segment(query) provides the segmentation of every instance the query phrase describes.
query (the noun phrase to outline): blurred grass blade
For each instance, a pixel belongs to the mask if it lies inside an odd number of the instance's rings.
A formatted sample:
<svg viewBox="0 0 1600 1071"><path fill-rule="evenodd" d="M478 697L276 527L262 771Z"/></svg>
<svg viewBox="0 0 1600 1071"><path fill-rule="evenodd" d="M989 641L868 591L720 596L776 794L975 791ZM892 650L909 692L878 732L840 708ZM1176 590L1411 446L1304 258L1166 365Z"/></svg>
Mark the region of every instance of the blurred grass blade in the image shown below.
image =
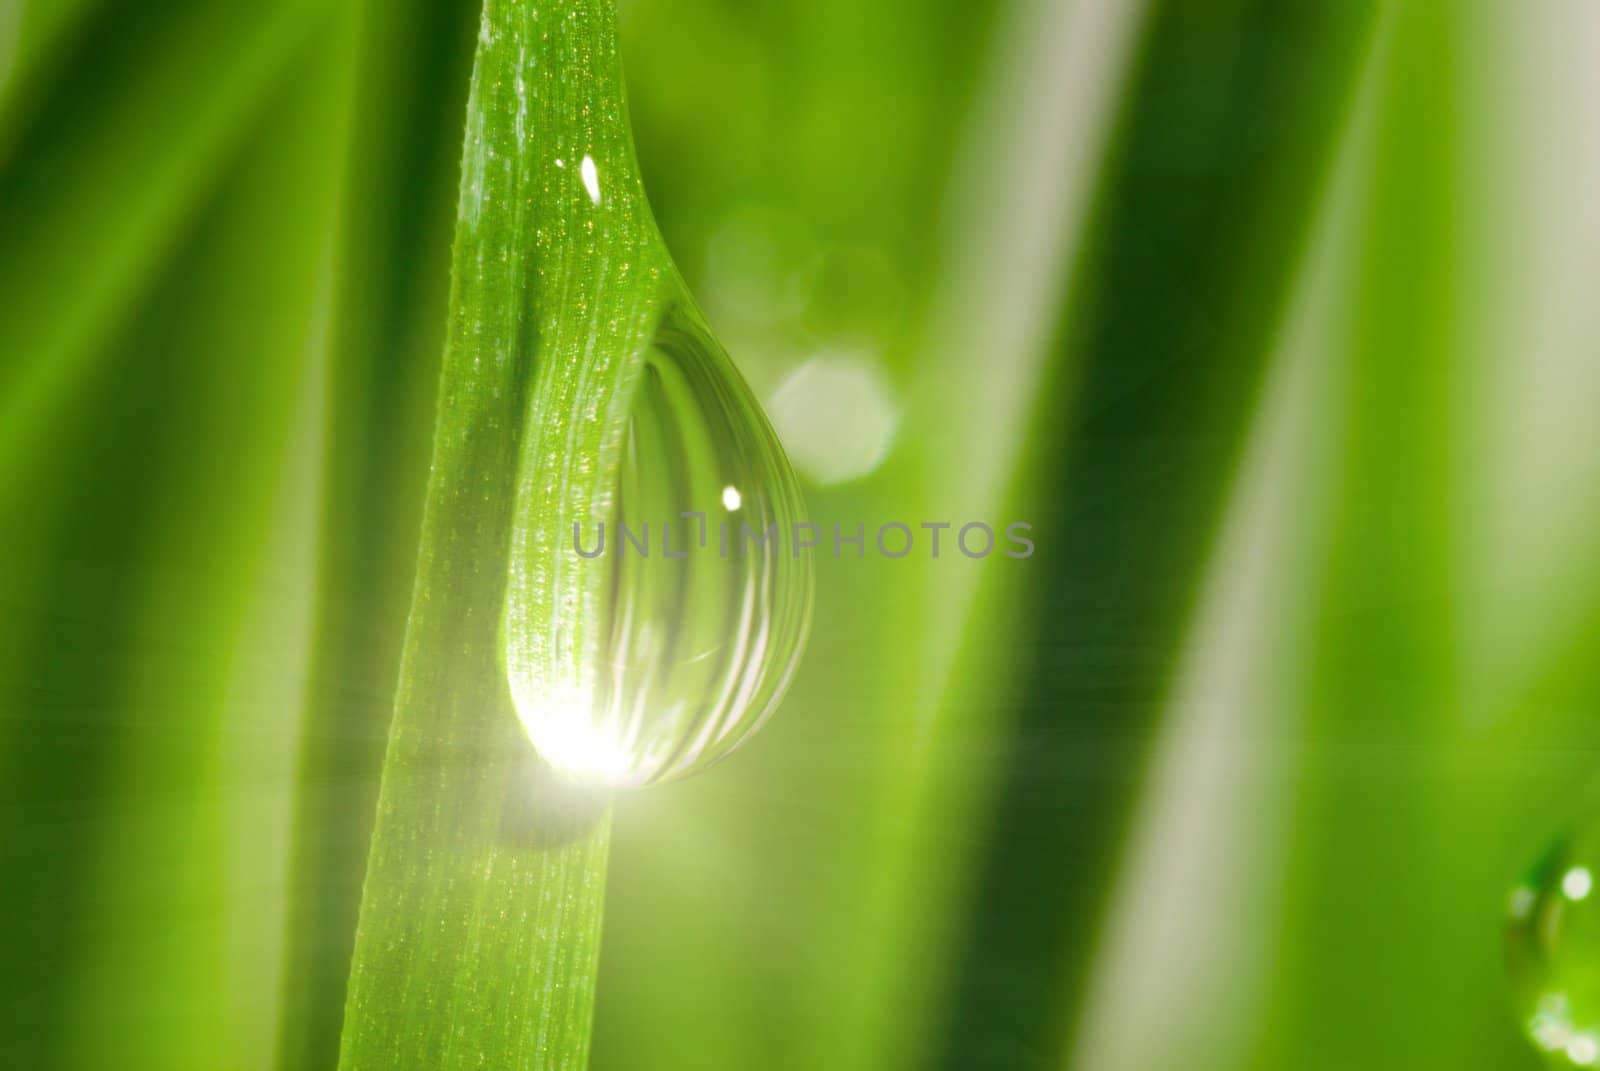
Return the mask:
<svg viewBox="0 0 1600 1071"><path fill-rule="evenodd" d="M1145 5L1022 0L1006 6L988 53L976 107L965 130L944 208L938 276L920 337L929 371L916 378L920 391L907 411L906 441L917 445L927 490L891 485L879 493L904 499L892 513L976 518L1000 516L1009 487L1026 467L1028 441L1011 430L1026 416L1060 352L1052 336L1072 264L1086 235L1093 197L1145 16ZM876 940L852 944L857 954L839 998L860 1005L861 1032L826 1055L844 1066L886 1067L918 1050L917 1036L928 1028L934 963L960 920L955 891L968 864L966 831L979 816L974 782L939 766L939 745L1002 711L996 704L950 702L962 642L984 620L990 643L1004 644L1007 615L995 608L1000 578L989 574L986 605L975 607L980 571L943 560L911 565L907 595L939 610L920 621L920 642L904 642L909 624L895 634L903 639L885 659L903 665L894 709L905 713L890 723L897 759L886 768L883 794L872 805L881 844L864 861L870 886L866 923ZM1003 685L986 677L1000 662L975 659L959 668L963 694L993 693ZM997 160L1009 161L1004 180L1015 187L1008 197L995 197Z"/></svg>
<svg viewBox="0 0 1600 1071"><path fill-rule="evenodd" d="M187 2L158 5L117 5L91 28L77 70L33 118L13 161L0 170L0 232L7 236L0 262L0 292L6 295L7 311L0 328L0 495L9 494L21 467L37 456L42 439L65 399L104 354L104 343L180 240L184 226L293 57L321 17L313 0L288 0L278 4Z"/></svg>
<svg viewBox="0 0 1600 1071"><path fill-rule="evenodd" d="M945 265L925 332L930 357L940 372L921 381L924 391L914 412L923 419L927 468L938 475L940 504L954 516L991 516L1025 453L1026 442L1011 432L1045 374L1061 294L1085 235L1100 165L1104 161L1132 55L1140 40L1147 6L1140 0L1111 5L1055 0L1018 0L991 46L989 78L952 181L941 262ZM945 570L929 578L943 586L933 600L945 610L945 629L922 648L917 710L934 711L946 687L977 573ZM1008 197L996 198L995 160L1013 161L1004 179L1017 185ZM959 420L967 426L962 437L939 433ZM920 752L929 727L923 723L912 738Z"/></svg>
<svg viewBox="0 0 1600 1071"><path fill-rule="evenodd" d="M539 4L492 0L485 6L468 107L448 334L417 577L351 972L340 1064L342 1071L479 1068L578 1068L588 1059L611 804L564 790L537 760L509 696L501 632L515 531L555 528L561 517L586 516L608 487L632 389L671 271L645 202L626 119L613 0ZM586 625L552 597L505 626L582 636Z"/></svg>
<svg viewBox="0 0 1600 1071"><path fill-rule="evenodd" d="M0 0L0 164L6 159L17 127L45 88L40 83L49 83L48 72L69 49L70 42L83 28L101 0Z"/></svg>
<svg viewBox="0 0 1600 1071"><path fill-rule="evenodd" d="M1473 178L1470 212L1483 252L1461 329L1475 351L1460 385L1465 520L1463 614L1463 698L1471 724L1482 726L1515 711L1527 681L1548 675L1542 664L1560 655L1600 604L1600 431L1591 403L1600 387L1596 324L1591 297L1600 224L1591 193L1600 182L1600 153L1586 105L1600 89L1600 70L1587 60L1600 46L1600 6L1554 4L1520 8L1488 5L1465 20L1463 72L1469 77L1466 107L1475 113L1462 170Z"/></svg>
<svg viewBox="0 0 1600 1071"><path fill-rule="evenodd" d="M444 326L439 311L448 283L458 153L478 12L423 0L358 3L349 19L360 39L352 72L356 96L340 237L342 249L333 327L335 353L329 372L316 615L296 788L279 1063L282 1071L335 1066L357 917L412 583Z"/></svg>
<svg viewBox="0 0 1600 1071"><path fill-rule="evenodd" d="M4 891L8 916L29 920L6 938L7 953L29 963L29 995L6 1003L6 1065L167 1070L271 1067L282 956L281 912L292 782L314 571L317 484L330 296L330 229L337 206L337 154L346 137L336 100L345 56L336 39L322 43L223 177L221 197L193 208L200 225L123 338L109 352L108 370L64 401L65 434L51 440L40 470L77 492L93 487L93 510L31 547L41 580L24 613L38 635L5 695L5 842L14 859L53 861ZM8 548L34 526L29 504L4 509ZM275 221L269 239L259 229L263 216ZM84 459L62 469L57 455Z"/></svg>
<svg viewBox="0 0 1600 1071"><path fill-rule="evenodd" d="M1176 0L1155 5L1086 244L1075 271L1059 344L1064 349L1035 420L1039 440L1054 443L1053 470L1017 493L1012 511L1032 521L1046 551L1030 562L1031 615L1019 634L1042 637L1020 660L1007 700L1018 715L971 900L970 928L951 974L945 1030L933 1049L955 1064L1006 1066L1046 1053L1051 1064L1064 1060L1076 1026L1060 1009L1079 1006L1092 942L1106 906L1101 884L1083 878L1113 868L1127 813L1171 680L1203 566L1288 296L1369 35L1373 8L1363 3L1282 6Z"/></svg>
<svg viewBox="0 0 1600 1071"><path fill-rule="evenodd" d="M1458 466L1459 383L1473 350L1462 334L1463 289L1477 259L1461 168L1464 131L1456 125L1463 85L1459 56L1466 20L1429 4L1386 7L1374 161L1359 221L1346 367L1342 379L1340 456L1331 484L1330 546L1319 570L1306 699L1306 746L1297 784L1295 835L1268 1056L1295 1061L1304 1052L1337 1052L1341 1063L1377 1068L1463 1065L1499 1047L1496 1066L1512 1066L1516 1038L1497 1018L1462 1012L1498 987L1502 887L1473 877L1489 856L1453 845L1456 836L1476 842L1501 805L1493 792L1473 784L1475 764L1486 758L1464 731L1461 698L1458 529L1462 471ZM1463 1023L1457 1032L1417 1030L1417 1022L1442 1023L1449 1017Z"/></svg>
<svg viewBox="0 0 1600 1071"><path fill-rule="evenodd" d="M1314 567L1324 554L1329 505L1323 493L1333 461L1339 413L1326 400L1336 392L1360 190L1371 165L1379 50L1368 48L1357 102L1343 135L1331 186L1317 214L1316 231L1298 282L1211 563L1129 837L1104 929L1096 943L1093 974L1082 1013L1083 1028L1064 1067L1101 1071L1161 1065L1179 1051L1196 1067L1247 1067L1270 997L1269 977L1284 898L1282 865L1290 850L1292 775L1303 730L1304 651L1313 632Z"/></svg>

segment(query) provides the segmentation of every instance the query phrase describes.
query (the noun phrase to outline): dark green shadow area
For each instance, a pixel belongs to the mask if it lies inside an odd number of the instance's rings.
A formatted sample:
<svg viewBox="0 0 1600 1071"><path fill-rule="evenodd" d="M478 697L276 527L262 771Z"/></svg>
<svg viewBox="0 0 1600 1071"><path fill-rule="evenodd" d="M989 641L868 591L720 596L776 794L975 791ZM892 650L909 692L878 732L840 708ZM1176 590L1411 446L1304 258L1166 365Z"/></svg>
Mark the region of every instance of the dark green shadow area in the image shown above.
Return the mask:
<svg viewBox="0 0 1600 1071"><path fill-rule="evenodd" d="M1020 666L1014 736L998 756L1001 782L971 903L971 916L930 1067L1062 1068L1129 810L1152 744L1191 608L1308 231L1370 33L1372 4L1173 0L1152 11L1096 206L1093 232L1076 269L1053 368L1070 369L1050 384L1032 432L1051 483L1019 489L1011 513L1033 521L1040 549L1030 564L1034 623L1015 626L1029 646L1013 654Z"/></svg>

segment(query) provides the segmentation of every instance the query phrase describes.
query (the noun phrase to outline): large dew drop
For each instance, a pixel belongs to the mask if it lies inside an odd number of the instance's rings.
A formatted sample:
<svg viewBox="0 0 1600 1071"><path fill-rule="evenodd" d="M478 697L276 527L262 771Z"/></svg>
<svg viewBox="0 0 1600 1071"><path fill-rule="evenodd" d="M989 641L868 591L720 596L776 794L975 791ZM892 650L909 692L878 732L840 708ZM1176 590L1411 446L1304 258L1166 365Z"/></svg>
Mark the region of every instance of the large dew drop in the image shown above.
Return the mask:
<svg viewBox="0 0 1600 1071"><path fill-rule="evenodd" d="M1600 1067L1600 887L1600 829L1592 828L1559 839L1508 896L1507 962L1519 1016L1530 1041L1559 1067Z"/></svg>
<svg viewBox="0 0 1600 1071"><path fill-rule="evenodd" d="M534 747L552 768L575 779L618 786L640 785L685 775L717 761L743 742L777 706L800 657L809 626L813 583L809 550L795 545L808 531L795 475L758 403L687 297L666 301L631 392L619 446L584 515L561 517L559 535L545 532L535 544L544 560L514 571L508 596L506 662L513 698ZM524 604L541 590L558 606L551 635Z"/></svg>

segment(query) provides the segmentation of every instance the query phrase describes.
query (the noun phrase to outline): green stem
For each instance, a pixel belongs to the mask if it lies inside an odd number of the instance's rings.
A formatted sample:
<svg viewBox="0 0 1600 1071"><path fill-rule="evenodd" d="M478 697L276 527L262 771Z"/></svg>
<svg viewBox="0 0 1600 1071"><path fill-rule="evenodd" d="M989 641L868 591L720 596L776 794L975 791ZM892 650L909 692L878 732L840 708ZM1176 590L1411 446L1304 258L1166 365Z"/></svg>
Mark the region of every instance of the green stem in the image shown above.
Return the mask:
<svg viewBox="0 0 1600 1071"><path fill-rule="evenodd" d="M574 569L536 536L600 507L609 484L643 347L674 275L647 210L628 132L612 0L487 0L474 69L456 234L451 313L417 579L354 954L340 1065L342 1071L467 1068L577 1068L587 1061L610 820L609 802L564 796L534 755L508 693L502 643L543 644L559 630L570 637L590 631L557 596L573 582L540 586L502 634L507 582L528 583L525 571Z"/></svg>

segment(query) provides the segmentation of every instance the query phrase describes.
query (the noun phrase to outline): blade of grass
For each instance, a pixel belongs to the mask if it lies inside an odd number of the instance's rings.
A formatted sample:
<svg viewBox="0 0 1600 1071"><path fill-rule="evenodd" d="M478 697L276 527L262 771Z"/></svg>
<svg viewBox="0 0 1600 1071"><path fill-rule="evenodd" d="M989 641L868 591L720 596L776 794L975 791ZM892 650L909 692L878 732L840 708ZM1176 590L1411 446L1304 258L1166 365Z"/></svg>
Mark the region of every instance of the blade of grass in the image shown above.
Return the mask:
<svg viewBox="0 0 1600 1071"><path fill-rule="evenodd" d="M637 370L671 273L645 202L627 126L612 0L573 0L551 4L490 0L485 6L469 100L447 340L417 576L351 971L340 1065L342 1071L477 1068L576 1068L587 1063L610 821L608 799L580 799L559 790L535 757L509 697L500 625L516 539L530 540L568 516L588 516L607 491ZM571 609L548 597L506 628L584 630Z"/></svg>
<svg viewBox="0 0 1600 1071"><path fill-rule="evenodd" d="M221 224L207 230L217 257L194 268L191 307L172 310L177 350L194 373L191 398L165 400L164 416L213 406L229 423L202 432L207 451L179 437L167 468L179 476L182 495L205 506L174 510L155 523L155 538L170 559L165 569L142 576L148 628L174 645L169 655L139 658L126 684L126 705L154 731L129 732L118 766L116 793L125 801L102 850L97 879L107 940L91 954L75 1050L79 1066L271 1068L280 1007L284 901L298 732L310 652L306 639L313 605L321 459L346 124L349 35L333 31L307 52L230 190Z"/></svg>
<svg viewBox="0 0 1600 1071"><path fill-rule="evenodd" d="M7 159L14 134L30 108L42 93L59 58L68 51L74 37L82 32L99 0L0 0L0 163Z"/></svg>
<svg viewBox="0 0 1600 1071"><path fill-rule="evenodd" d="M1284 328L1211 564L1134 822L1105 928L1099 936L1081 1032L1064 1067L1108 1071L1186 1061L1196 1067L1248 1067L1271 991L1267 983L1283 901L1282 861L1288 856L1293 766L1298 760L1307 641L1313 631L1314 566L1326 553L1326 485L1334 457L1339 414L1327 401L1335 389L1358 191L1370 167L1377 50L1369 48L1358 94Z"/></svg>
<svg viewBox="0 0 1600 1071"><path fill-rule="evenodd" d="M1541 782L1558 784L1594 760L1561 748L1561 733L1528 748L1530 721L1513 734L1484 732L1479 696L1470 701L1463 604L1473 518L1463 489L1479 477L1462 450L1466 388L1481 374L1486 352L1474 329L1472 303L1498 297L1483 284L1485 203L1477 202L1470 151L1480 131L1460 120L1471 73L1462 50L1478 19L1418 4L1385 7L1384 66L1373 164L1358 230L1349 342L1340 399L1340 458L1331 489L1330 551L1319 565L1316 616L1305 704L1306 740L1299 773L1286 924L1278 936L1279 969L1260 1066L1411 1068L1535 1064L1504 1006L1501 929L1518 847L1506 834L1535 809L1519 796ZM1571 741L1592 745L1592 728L1570 723Z"/></svg>
<svg viewBox="0 0 1600 1071"><path fill-rule="evenodd" d="M1595 318L1590 297L1600 239L1600 216L1593 212L1591 192L1600 180L1600 147L1582 106L1600 89L1600 71L1585 61L1600 44L1600 8L1579 4L1557 4L1519 10L1488 6L1468 21L1462 111L1474 116L1472 158L1464 167L1485 248L1477 296L1467 302L1465 333L1482 349L1482 359L1466 370L1462 417L1469 528L1462 548L1469 587L1463 591L1464 695L1470 721L1480 726L1516 707L1524 679L1543 676L1540 666L1600 604L1600 540L1600 429L1589 403L1600 387ZM1483 65L1477 50L1500 60Z"/></svg>
<svg viewBox="0 0 1600 1071"><path fill-rule="evenodd" d="M342 229L334 356L329 372L317 610L296 793L279 1066L285 1071L336 1065L352 949L413 575L444 324L438 313L448 281L458 151L478 13L473 9L410 0L404 3L358 4L357 97Z"/></svg>
<svg viewBox="0 0 1600 1071"><path fill-rule="evenodd" d="M175 247L208 188L321 16L312 0L267 5L199 2L158 6L120 5L94 26L74 73L36 116L0 177L0 232L8 236L0 264L0 293L6 294L7 310L0 327L0 492L6 494L39 448L63 401L105 353L103 344Z"/></svg>
<svg viewBox="0 0 1600 1071"><path fill-rule="evenodd" d="M1060 1010L1080 1004L1090 950L1106 904L1100 876L1114 867L1129 806L1170 683L1203 561L1237 463L1245 415L1252 411L1339 124L1348 105L1373 12L1370 4L1277 5L1184 0L1156 5L1064 318L1058 345L1084 360L1059 359L1037 416L1040 440L1054 443L1043 481L1014 493L1013 512L1034 522L1042 550L1028 565L1032 645L1015 662L1016 686L1000 698L1016 711L1015 735L1000 756L997 804L988 824L988 850L971 889L970 927L951 972L945 1029L932 1048L953 1064L1008 1065L1034 1058L1062 1062L1077 1024ZM997 743L980 733L944 743L951 762L970 770L969 756Z"/></svg>
<svg viewBox="0 0 1600 1071"><path fill-rule="evenodd" d="M270 1067L281 956L281 906L291 777L312 583L321 369L327 345L327 243L341 115L326 103L336 92L342 58L334 41L308 59L223 178L220 197L197 215L200 225L112 355L107 376L89 381L89 411L66 399L71 422L45 445L44 458L83 451L89 461L64 475L80 506L29 564L49 579L24 621L43 620L19 691L6 696L7 844L25 858L34 851L51 860L6 898L27 931L6 937L7 951L27 958L39 991L7 1006L6 1065L198 1069ZM5 520L27 532L27 505Z"/></svg>
<svg viewBox="0 0 1600 1071"><path fill-rule="evenodd" d="M1045 2L1012 4L990 46L986 75L954 173L943 222L940 275L920 343L933 372L919 376L903 436L929 487L919 493L884 489L907 499L891 515L990 518L1001 515L1006 489L1026 467L1028 440L1009 431L1025 418L1053 360L1064 356L1051 337L1068 271L1080 240L1144 15L1144 5ZM901 669L891 733L896 760L885 765L882 796L872 804L879 846L863 863L870 884L865 925L876 939L852 944L858 953L839 989L859 1007L860 1032L827 1056L837 1066L880 1068L912 1063L934 1014L933 984L959 918L957 890L970 861L983 796L976 781L934 766L938 741L964 736L1005 709L1000 703L950 703L952 676L963 638L979 632L987 649L1004 648L1015 616L999 606L1027 582L1025 570L988 571L986 601L975 607L980 570L947 559L910 564L904 599L932 608L914 632L908 622L895 631ZM997 694L1000 660L970 659L961 678L966 694ZM1008 160L1019 187L1004 200L993 196L995 160Z"/></svg>

